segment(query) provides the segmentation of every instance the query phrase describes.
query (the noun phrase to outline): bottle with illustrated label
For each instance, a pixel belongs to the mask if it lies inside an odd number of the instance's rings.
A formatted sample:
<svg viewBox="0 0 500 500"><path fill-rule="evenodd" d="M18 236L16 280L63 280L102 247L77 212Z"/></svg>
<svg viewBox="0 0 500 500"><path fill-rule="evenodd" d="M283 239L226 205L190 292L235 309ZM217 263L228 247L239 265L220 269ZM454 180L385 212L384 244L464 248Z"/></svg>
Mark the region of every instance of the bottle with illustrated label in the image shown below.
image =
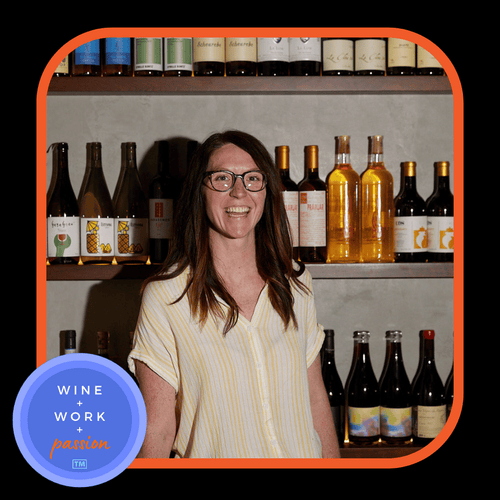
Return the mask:
<svg viewBox="0 0 500 500"><path fill-rule="evenodd" d="M128 142L121 144L122 164L114 198L115 212L115 259L118 264L146 263L148 259L148 246L149 240L148 221L149 217L148 200L144 192L140 181L136 163L136 142Z"/></svg>
<svg viewBox="0 0 500 500"><path fill-rule="evenodd" d="M444 387L435 365L434 346L434 342L435 334L434 330L423 330L421 333L423 340L423 356L422 363L412 385L412 411L413 443L419 446L423 446L429 443L437 436L444 426L446 419L446 405L444 391Z"/></svg>
<svg viewBox="0 0 500 500"><path fill-rule="evenodd" d="M257 60L257 38L252 38L248 37L242 38L229 37L225 39L225 45L226 76L256 76Z"/></svg>
<svg viewBox="0 0 500 500"><path fill-rule="evenodd" d="M169 247L169 241L172 237L173 229L173 221L175 201L179 190L178 182L173 179L169 173L169 142L165 140L163 141L158 141L158 171L156 176L152 180L149 187L149 251L151 263L163 263L167 255Z"/></svg>
<svg viewBox="0 0 500 500"><path fill-rule="evenodd" d="M311 263L315 262L322 263L326 262L326 183L319 178L319 149L317 145L312 145L304 147L304 156L305 178L298 184L299 196L299 257L302 262L307 263Z"/></svg>
<svg viewBox="0 0 500 500"><path fill-rule="evenodd" d="M52 150L53 164L52 177L47 196L47 257L50 264L77 264L80 256L80 221L78 203L72 187L69 175L68 154L68 143L54 143L48 148Z"/></svg>
<svg viewBox="0 0 500 500"><path fill-rule="evenodd" d="M77 352L76 343L76 334L75 330L66 330L61 332L62 337L63 335L64 341L64 354L72 354Z"/></svg>
<svg viewBox="0 0 500 500"><path fill-rule="evenodd" d="M63 59L54 72L53 76L56 77L62 77L69 76L70 72L69 67L70 56L68 55Z"/></svg>
<svg viewBox="0 0 500 500"><path fill-rule="evenodd" d="M386 41L382 38L368 38L366 39L357 39L355 42L355 55L354 74L360 76L381 76L385 75L386 67Z"/></svg>
<svg viewBox="0 0 500 500"><path fill-rule="evenodd" d="M321 38L308 38L302 37L300 38L289 38L290 70L290 76L319 76L321 71Z"/></svg>
<svg viewBox="0 0 500 500"><path fill-rule="evenodd" d="M369 348L369 341L370 333L366 331L355 331L353 335L354 345L352 365L348 377L345 390L346 396L347 418L348 438L351 443L359 445L367 445L377 442L380 437L380 393L378 383L372 367Z"/></svg>
<svg viewBox="0 0 500 500"><path fill-rule="evenodd" d="M283 199L291 233L293 252L293 259L298 260L299 248L299 194L297 184L290 178L289 165L289 146L277 146L275 149L275 162L281 176Z"/></svg>
<svg viewBox="0 0 500 500"><path fill-rule="evenodd" d="M440 62L428 51L421 46L417 46L417 66L416 73L417 75L440 76L444 75L444 70Z"/></svg>
<svg viewBox="0 0 500 500"><path fill-rule="evenodd" d="M387 67L387 75L391 76L394 75L415 75L416 57L416 52L415 43L407 40L396 38L388 38L387 45L387 55L386 59Z"/></svg>
<svg viewBox="0 0 500 500"><path fill-rule="evenodd" d="M392 174L385 167L383 156L383 136L368 136L368 166L361 176L361 240L362 244L361 261L373 263L380 262L394 262L394 213L393 180Z"/></svg>
<svg viewBox="0 0 500 500"><path fill-rule="evenodd" d="M71 72L71 76L101 76L101 61L100 40L98 39L83 44L75 49L71 54L70 60Z"/></svg>
<svg viewBox="0 0 500 500"><path fill-rule="evenodd" d="M426 201L427 216L428 244L428 262L453 262L454 252L454 198L450 190L450 163L446 161L434 162L434 191Z"/></svg>
<svg viewBox="0 0 500 500"><path fill-rule="evenodd" d="M176 76L178 77L191 76L193 72L193 57L192 38L175 38L164 38L164 76Z"/></svg>
<svg viewBox="0 0 500 500"><path fill-rule="evenodd" d="M402 346L401 342L402 332L398 330L386 331L386 357L379 382L380 398L380 432L382 441L388 444L397 445L409 443L412 437L412 427L411 423L412 413L411 385L405 369L402 354Z"/></svg>
<svg viewBox="0 0 500 500"><path fill-rule="evenodd" d="M334 336L334 330L330 329L325 329L325 339L322 350L322 378L327 392L336 432L339 446L343 446L345 434L345 395L343 386L336 367L335 359Z"/></svg>
<svg viewBox="0 0 500 500"><path fill-rule="evenodd" d="M134 61L134 68L135 76L161 76L163 73L163 42L162 38L146 38L142 37L134 39L134 52L135 56Z"/></svg>
<svg viewBox="0 0 500 500"><path fill-rule="evenodd" d="M335 141L335 153L334 168L326 177L327 193L327 263L348 262L360 262L359 194L360 190L360 177L353 169L350 162L350 136L336 136Z"/></svg>
<svg viewBox="0 0 500 500"><path fill-rule="evenodd" d="M410 161L401 163L401 189L394 201L394 252L395 262L425 262L427 257L427 247L428 243L427 232L427 218L426 205L424 199L417 193L416 176L416 162Z"/></svg>
<svg viewBox="0 0 500 500"><path fill-rule="evenodd" d="M289 72L289 38L257 38L257 72L259 76L288 76Z"/></svg>
<svg viewBox="0 0 500 500"><path fill-rule="evenodd" d="M193 70L195 76L224 76L225 68L225 42L224 38L219 37L217 38L193 38Z"/></svg>
<svg viewBox="0 0 500 500"><path fill-rule="evenodd" d="M132 38L106 38L102 40L103 68L102 72L103 76L133 76L133 61Z"/></svg>
<svg viewBox="0 0 500 500"><path fill-rule="evenodd" d="M81 261L85 264L111 264L114 257L114 230L115 218L113 203L106 182L102 166L101 142L94 142L86 144L87 152L87 160L86 171L78 199L80 218L80 249Z"/></svg>
<svg viewBox="0 0 500 500"><path fill-rule="evenodd" d="M322 75L339 76L349 76L353 74L354 70L354 41L350 39L334 38L323 38L323 64Z"/></svg>

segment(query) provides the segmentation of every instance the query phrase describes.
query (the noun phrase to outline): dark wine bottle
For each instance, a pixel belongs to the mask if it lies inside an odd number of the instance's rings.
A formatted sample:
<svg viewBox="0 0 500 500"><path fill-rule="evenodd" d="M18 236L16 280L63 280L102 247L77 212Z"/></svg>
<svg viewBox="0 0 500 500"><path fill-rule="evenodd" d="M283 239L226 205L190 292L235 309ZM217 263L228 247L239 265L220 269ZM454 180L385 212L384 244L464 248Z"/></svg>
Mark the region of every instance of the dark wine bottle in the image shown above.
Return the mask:
<svg viewBox="0 0 500 500"><path fill-rule="evenodd" d="M352 39L332 38L323 38L323 64L322 75L339 76L349 76L353 74L354 70L354 42Z"/></svg>
<svg viewBox="0 0 500 500"><path fill-rule="evenodd" d="M132 49L132 38L106 38L102 40L103 68L102 72L103 76L133 76Z"/></svg>
<svg viewBox="0 0 500 500"><path fill-rule="evenodd" d="M290 76L319 76L321 72L321 38L308 38L303 37L299 38L289 38L290 44Z"/></svg>
<svg viewBox="0 0 500 500"><path fill-rule="evenodd" d="M354 74L360 76L381 76L385 75L386 67L386 51L385 47L386 41L382 38L364 38L355 40L355 51Z"/></svg>
<svg viewBox="0 0 500 500"><path fill-rule="evenodd" d="M434 340L435 334L434 330L422 330L423 342L423 358L422 365L412 387L412 411L413 443L419 446L423 446L429 443L437 436L444 426L446 419L446 406L444 392L444 387L435 365L434 344Z"/></svg>
<svg viewBox="0 0 500 500"><path fill-rule="evenodd" d="M380 396L380 428L381 440L390 445L398 445L410 443L412 435L412 427L411 423L412 413L411 385L404 366L401 342L402 332L398 330L386 331L386 353L384 365L379 382Z"/></svg>
<svg viewBox="0 0 500 500"><path fill-rule="evenodd" d="M289 54L289 38L257 38L257 71L259 76L288 76L289 72L289 64L290 59Z"/></svg>
<svg viewBox="0 0 500 500"><path fill-rule="evenodd" d="M109 351L109 343L110 335L109 331L97 331L97 355L108 359L110 358Z"/></svg>
<svg viewBox="0 0 500 500"><path fill-rule="evenodd" d="M71 76L101 76L101 63L100 40L98 39L83 44L75 49L71 54L70 60L71 62Z"/></svg>
<svg viewBox="0 0 500 500"><path fill-rule="evenodd" d="M454 366L452 365L450 372L445 383L445 392L446 414L446 419L448 419L452 408L454 396Z"/></svg>
<svg viewBox="0 0 500 500"><path fill-rule="evenodd" d="M226 76L256 76L257 60L257 39L249 37L241 38L229 37L225 39L226 49L226 53L225 57L226 63Z"/></svg>
<svg viewBox="0 0 500 500"><path fill-rule="evenodd" d="M225 66L225 47L224 38L193 38L193 68L195 76L224 76Z"/></svg>
<svg viewBox="0 0 500 500"><path fill-rule="evenodd" d="M395 262L425 262L427 257L427 219L426 204L423 198L418 194L416 176L416 162L409 161L401 163L401 189L394 201L394 250Z"/></svg>
<svg viewBox="0 0 500 500"><path fill-rule="evenodd" d="M380 393L378 383L372 367L369 349L369 339L370 333L366 331L355 331L353 335L354 345L352 364L345 391L346 397L348 438L351 443L359 445L368 445L379 441L380 435Z"/></svg>
<svg viewBox="0 0 500 500"><path fill-rule="evenodd" d="M139 37L134 39L134 70L135 76L161 76L163 73L163 41L162 37L154 38Z"/></svg>
<svg viewBox="0 0 500 500"><path fill-rule="evenodd" d="M444 70L442 66L438 60L429 52L421 46L417 46L417 66L416 73L417 75L436 76L440 76L444 75Z"/></svg>
<svg viewBox="0 0 500 500"><path fill-rule="evenodd" d="M64 338L64 354L72 354L77 352L76 341L76 334L75 330L66 330L61 332Z"/></svg>
<svg viewBox="0 0 500 500"><path fill-rule="evenodd" d="M387 75L391 76L398 75L415 75L416 57L416 50L415 43L407 40L396 38L388 38L387 43L387 54L386 58L387 66Z"/></svg>
<svg viewBox="0 0 500 500"><path fill-rule="evenodd" d="M192 47L193 39L185 37L181 38L175 38L164 38L164 76L169 76L181 77L192 76L193 72L193 51Z"/></svg>

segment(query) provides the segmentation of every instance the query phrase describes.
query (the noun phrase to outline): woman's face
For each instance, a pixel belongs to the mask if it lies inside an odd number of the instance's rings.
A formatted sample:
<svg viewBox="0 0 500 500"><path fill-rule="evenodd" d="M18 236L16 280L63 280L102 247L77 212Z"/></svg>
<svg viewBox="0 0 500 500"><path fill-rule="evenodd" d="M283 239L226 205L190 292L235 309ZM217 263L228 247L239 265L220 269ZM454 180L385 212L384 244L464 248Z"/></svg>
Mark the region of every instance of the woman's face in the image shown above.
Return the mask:
<svg viewBox="0 0 500 500"><path fill-rule="evenodd" d="M241 178L236 178L235 184L229 191L223 192L215 191L210 184L210 180L207 176L203 189L206 205L207 215L211 223L210 231L214 231L224 237L231 239L254 238L254 229L263 214L266 195L266 189L256 192L248 191L244 186ZM259 169L249 154L234 144L229 143L216 150L211 157L207 168L207 172L223 170L242 175L246 172Z"/></svg>

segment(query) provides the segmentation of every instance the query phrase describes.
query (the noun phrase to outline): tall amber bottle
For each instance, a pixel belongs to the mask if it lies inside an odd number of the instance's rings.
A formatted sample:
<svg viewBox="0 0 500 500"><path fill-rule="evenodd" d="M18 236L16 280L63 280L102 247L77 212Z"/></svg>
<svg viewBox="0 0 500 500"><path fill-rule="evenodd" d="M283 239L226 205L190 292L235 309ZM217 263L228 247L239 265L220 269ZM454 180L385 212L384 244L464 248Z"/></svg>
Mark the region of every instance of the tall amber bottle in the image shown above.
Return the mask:
<svg viewBox="0 0 500 500"><path fill-rule="evenodd" d="M394 210L393 179L392 175L385 167L383 157L383 136L378 135L368 137L368 166L361 176L361 237L362 243L361 258L362 262L376 263L393 262L394 258Z"/></svg>
<svg viewBox="0 0 500 500"><path fill-rule="evenodd" d="M335 137L335 162L333 170L329 173L326 180L327 188L327 263L346 262L359 262L360 258L359 204L360 177L353 169L350 163L350 137L345 135Z"/></svg>

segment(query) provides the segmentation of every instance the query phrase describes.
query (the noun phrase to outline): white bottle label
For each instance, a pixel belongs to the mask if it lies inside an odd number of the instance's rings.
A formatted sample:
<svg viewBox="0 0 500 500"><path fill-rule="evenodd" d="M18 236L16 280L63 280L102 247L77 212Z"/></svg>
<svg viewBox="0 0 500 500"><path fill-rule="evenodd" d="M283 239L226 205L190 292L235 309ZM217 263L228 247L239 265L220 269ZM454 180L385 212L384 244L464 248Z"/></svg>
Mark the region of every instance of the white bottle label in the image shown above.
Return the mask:
<svg viewBox="0 0 500 500"><path fill-rule="evenodd" d="M289 49L290 53L290 62L299 61L311 60L314 61L321 62L321 38L290 38L290 45Z"/></svg>
<svg viewBox="0 0 500 500"><path fill-rule="evenodd" d="M193 62L200 62L204 61L215 62L225 62L225 49L224 38L193 38Z"/></svg>
<svg viewBox="0 0 500 500"><path fill-rule="evenodd" d="M271 61L282 61L289 62L289 38L258 38L258 62Z"/></svg>
<svg viewBox="0 0 500 500"><path fill-rule="evenodd" d="M435 217L427 216L428 242L428 251L435 253L453 253L454 249L454 217Z"/></svg>
<svg viewBox="0 0 500 500"><path fill-rule="evenodd" d="M256 38L246 37L244 38L226 38L226 62L239 61L245 61L256 62L257 58L257 46Z"/></svg>
<svg viewBox="0 0 500 500"><path fill-rule="evenodd" d="M299 246L299 206L298 208L299 192L297 191L283 191L283 197L285 208L288 218L291 229L293 246L295 247Z"/></svg>
<svg viewBox="0 0 500 500"><path fill-rule="evenodd" d="M428 242L427 231L427 216L405 216L403 217L394 217L395 252L404 253L415 253L427 251Z"/></svg>
<svg viewBox="0 0 500 500"><path fill-rule="evenodd" d="M82 218L80 226L81 230L80 236L81 248L80 250L81 256L89 257L104 256L114 256L114 225L115 219L111 218Z"/></svg>
<svg viewBox="0 0 500 500"><path fill-rule="evenodd" d="M299 221L300 235L300 247L321 247L326 246L326 191L304 191L300 193L300 217Z"/></svg>
<svg viewBox="0 0 500 500"><path fill-rule="evenodd" d="M72 216L68 217L47 217L47 257L79 257L80 253L80 218L77 216Z"/></svg>
<svg viewBox="0 0 500 500"><path fill-rule="evenodd" d="M150 238L155 239L171 239L173 235L173 199L149 199L149 214L150 212L149 224Z"/></svg>
<svg viewBox="0 0 500 500"><path fill-rule="evenodd" d="M129 257L135 255L146 255L148 251L148 218L117 218L115 221L115 255Z"/></svg>

